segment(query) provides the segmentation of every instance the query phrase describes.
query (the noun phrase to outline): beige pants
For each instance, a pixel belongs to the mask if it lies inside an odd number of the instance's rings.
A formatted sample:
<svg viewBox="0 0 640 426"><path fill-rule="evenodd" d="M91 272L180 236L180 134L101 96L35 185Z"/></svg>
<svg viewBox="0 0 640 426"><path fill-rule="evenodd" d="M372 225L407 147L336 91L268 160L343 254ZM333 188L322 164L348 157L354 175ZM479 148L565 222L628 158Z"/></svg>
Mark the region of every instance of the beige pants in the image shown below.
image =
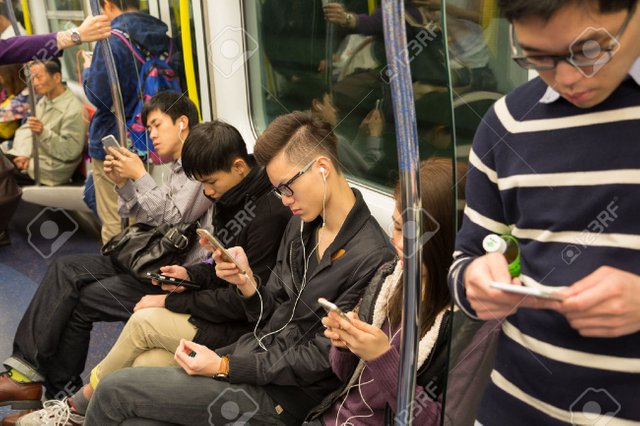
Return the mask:
<svg viewBox="0 0 640 426"><path fill-rule="evenodd" d="M192 340L196 333L196 327L187 320L191 317L187 314L178 314L163 308L146 308L133 314L126 324L115 344L108 354L94 369L91 374L91 385L95 389L101 379L111 373L127 367L153 366L153 367L178 365L172 356L179 345L181 338Z"/></svg>
<svg viewBox="0 0 640 426"><path fill-rule="evenodd" d="M118 213L118 196L114 189L114 183L105 174L103 169L104 161L102 160L92 159L92 166L94 181L94 185L96 197L96 204L98 215L102 223L102 227L101 236L103 244L107 242L112 237L118 234L121 230L121 218Z"/></svg>

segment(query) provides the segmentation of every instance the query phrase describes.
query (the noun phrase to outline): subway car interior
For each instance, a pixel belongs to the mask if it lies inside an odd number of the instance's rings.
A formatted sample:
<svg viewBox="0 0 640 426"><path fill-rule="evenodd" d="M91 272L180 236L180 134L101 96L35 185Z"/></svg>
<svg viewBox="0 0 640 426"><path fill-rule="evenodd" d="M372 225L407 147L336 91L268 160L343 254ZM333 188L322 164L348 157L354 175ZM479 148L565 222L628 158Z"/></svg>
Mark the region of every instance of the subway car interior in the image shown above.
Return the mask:
<svg viewBox="0 0 640 426"><path fill-rule="evenodd" d="M552 87L541 93L538 72L545 76L545 59L560 72L572 66L576 71L611 65L592 60L586 69L589 52L577 54L572 44L569 57L563 46L529 49L532 32L511 24L498 5L502 0L1 0L0 39L15 36L14 23L21 34L80 34L88 16L106 14L112 24L108 39L87 42L80 39L62 51L58 63L35 57L23 65L0 64L0 154L27 180L13 214L0 212L0 360L4 360L5 382L21 386L44 384L35 398L8 395L0 379L0 418L4 424L81 425L88 405L85 424L368 424L485 425L550 424L551 425L640 425L639 409L615 392L638 393L638 327L609 340L600 335L581 342L580 320L568 313L570 302L558 299L557 286L573 283L605 264L625 269L623 259L634 257L638 236L623 228L625 206L634 211L623 192L605 186L620 182L637 187L638 169L630 158L619 175L605 165L609 158L606 148L600 151L603 166L594 165L592 178L570 172L585 171L587 166L556 157L545 164L539 152L532 153L514 142L547 131L563 143L573 130L590 123L609 123L615 113L607 102L577 124L565 124L565 116L579 113L536 99L551 96ZM161 106L148 111L142 105L159 92L146 83L170 80L178 94L174 105L188 100L198 115L185 116L234 126L250 153L277 136L272 125L296 111L331 128L326 137L338 142L328 170L319 159L301 162L286 180L275 178L275 159L266 158L270 203L301 217L273 242L272 276L266 285L286 287L290 277L272 278L292 261L295 244L285 243L289 232L302 245L299 289L291 264L292 300L261 293L260 276L243 273L244 264L230 263L222 252L212 259L207 247L199 261L215 276L218 262L240 270L237 275L253 283L260 298L251 307L242 279L225 284L234 289L235 310L245 309L252 323L240 339L257 341L256 351L266 358L241 369L233 351L213 353L217 346L207 345L219 368L210 374L230 400L223 404L220 415L214 405L193 402L191 411L201 410L208 415L175 414L181 409L176 401L193 394L194 402L200 388L174 387L184 393L141 403L147 393L116 392L118 372L96 386L101 367L111 357L131 325L127 317L145 310L144 302L172 291L198 292L167 285L116 268L150 295L129 306L123 301L120 311L82 324L86 347L73 356L61 352L74 350L69 341L84 295L69 263L74 258L91 275L89 259L120 259L126 243L117 240L129 228L146 234L165 225L178 232L180 221L166 218L175 212L196 211L199 202L208 203L197 224L208 229L228 248L212 217L229 206L217 201L212 189L216 183L207 179L201 165L207 154L177 161L195 135L193 119L186 142L181 136L185 126ZM326 266L319 251L330 224L324 210L343 202L334 194L327 200L327 185L338 188L334 170L368 208L387 245L378 250L375 238L329 254L331 269L348 260L351 251L382 257L404 274L404 288L387 289L385 277L379 294L396 291L384 304L359 296L350 305L341 298L351 291L342 286L332 302L361 316L361 329L397 348L398 360L386 367L385 375L374 370L388 360L388 351L378 359L369 355L378 340L327 338L325 330L356 328L353 316L335 317L326 312L341 310L331 303L308 307L304 295L308 268L312 277ZM483 232L498 239L477 244L480 256L498 250L519 271L499 280L492 292L515 283L526 308L512 308L514 316L483 316L471 293L459 295L457 268L475 248L469 241ZM292 201L306 173L319 169L322 178L308 193L320 195L323 216L317 232L303 244L304 213L296 212ZM624 54L625 36L636 31L635 0L620 32L616 19L624 14L613 6L603 12L605 32L614 40L609 48L596 44L612 63ZM192 318L190 332L170 350L168 364L182 375L208 375L184 364L198 359L206 349L183 342L201 338L202 324ZM58 126L55 136L80 132L73 160L50 154L51 126ZM173 158L160 153L163 128L153 118L157 112L170 116L180 144ZM122 178L128 194L114 177L116 163L129 155L139 162L146 186ZM576 204L598 202L603 214L577 214L571 232L552 222L560 203L570 221ZM127 156L96 154L107 134L97 128L110 120L114 144L129 148ZM638 86L630 88L624 103L624 125L638 123ZM315 339L289 330L307 307L314 318ZM45 352L58 360L53 365L76 362L76 374L66 382L48 369ZM562 389L553 374L582 374L587 367L595 379ZM37 126L46 120L65 120L60 104L53 101L62 92L75 102L69 122ZM516 102L505 96L523 85L531 109L510 113ZM541 372L534 385L516 368L521 348L530 354L524 365ZM355 372L336 378L334 362L348 352ZM549 244L558 252L545 277L534 257L546 255ZM296 371L281 364L302 365L307 357L331 354L317 367ZM128 62L138 71L153 59L162 62L154 74L127 75ZM292 388L303 394L306 416L289 409ZM280 338L294 349L277 360L267 360ZM193 200L174 192L177 178L195 187ZM266 333L279 310L292 302L293 312L283 312L282 328ZM534 329L563 321L559 331L547 340ZM232 218L235 225L261 209L261 200ZM597 1L549 1L564 10ZM142 124L142 150L132 142L136 119ZM206 298L189 300L195 306L178 313L196 316ZM168 40L168 49L141 45L140 40ZM165 213L166 201L152 201L154 190L176 205ZM509 207L539 211L538 222ZM603 246L623 250L598 261ZM373 391L375 379L388 384L392 392ZM580 178L594 184L593 200L584 191ZM106 291L102 297L119 298L100 282L109 275L94 277ZM549 28L557 21L552 11L539 27ZM191 241L206 241L206 231L192 232ZM96 183L108 176L107 199ZM554 387L555 401L536 393ZM132 105L140 105L142 118L131 118ZM342 391L331 401L328 382ZM274 413L262 416L265 404L273 401ZM558 107L548 121L540 109ZM145 226L142 212L159 219ZM542 186L554 194L536 200ZM446 294L439 295L432 286L441 281ZM559 103L579 104L583 94ZM267 151L257 149L255 157L260 164ZM208 319L227 334L225 322ZM490 407L503 407L500 415L487 414ZM376 264L366 281L385 268ZM192 271L177 279L197 281ZM533 318L526 316L535 306L543 309ZM49 178L64 167L66 178ZM275 232L276 220L261 224ZM145 204L132 202L132 197L147 197ZM359 275L362 264L353 264L353 275ZM153 417L142 406L165 414ZM168 268L152 271L174 277ZM228 396L241 391L242 403ZM476 148L481 136L492 141ZM539 149L555 152L545 141ZM59 88L43 89L44 80ZM592 130L606 139L607 130ZM339 326L325 324L324 315ZM625 130L630 138L637 138L633 130ZM139 401L133 409L125 401ZM160 305L148 305L164 309L164 298ZM258 374L258 379L243 376Z"/></svg>

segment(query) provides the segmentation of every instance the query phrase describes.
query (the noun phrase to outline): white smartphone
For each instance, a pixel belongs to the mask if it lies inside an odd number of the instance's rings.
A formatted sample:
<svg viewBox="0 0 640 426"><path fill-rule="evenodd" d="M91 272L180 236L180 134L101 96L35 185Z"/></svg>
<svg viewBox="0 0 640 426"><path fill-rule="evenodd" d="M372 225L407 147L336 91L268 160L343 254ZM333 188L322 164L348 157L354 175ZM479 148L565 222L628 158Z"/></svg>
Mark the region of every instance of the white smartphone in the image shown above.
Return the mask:
<svg viewBox="0 0 640 426"><path fill-rule="evenodd" d="M327 311L327 313L331 312L335 312L343 318L348 321L350 321L349 317L341 310L338 306L324 298L322 298L322 297L318 299L318 303Z"/></svg>
<svg viewBox="0 0 640 426"><path fill-rule="evenodd" d="M201 239L202 238L206 239L214 248L221 251L221 260L227 262L234 263L239 270L243 274L247 274L244 270L236 261L233 257L226 249L220 241L207 230L203 228L199 228L195 230Z"/></svg>
<svg viewBox="0 0 640 426"><path fill-rule="evenodd" d="M497 282L493 281L495 282L491 282L490 287L496 289L506 292L522 295L527 295L540 298L560 301L564 300L564 297L556 292L549 291L538 288L516 285L507 283Z"/></svg>
<svg viewBox="0 0 640 426"><path fill-rule="evenodd" d="M116 149L117 150L119 150L120 146L120 145L117 140L113 135L107 135L101 139L103 145L106 152L110 153L108 149L108 148L112 147Z"/></svg>

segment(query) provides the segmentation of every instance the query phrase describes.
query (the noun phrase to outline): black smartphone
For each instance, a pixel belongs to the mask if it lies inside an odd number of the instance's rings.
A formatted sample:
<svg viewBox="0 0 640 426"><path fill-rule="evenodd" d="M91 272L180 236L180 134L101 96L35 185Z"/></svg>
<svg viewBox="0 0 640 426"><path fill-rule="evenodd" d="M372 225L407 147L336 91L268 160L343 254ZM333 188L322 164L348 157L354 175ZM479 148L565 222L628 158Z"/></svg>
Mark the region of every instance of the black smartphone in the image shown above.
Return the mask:
<svg viewBox="0 0 640 426"><path fill-rule="evenodd" d="M196 290L200 289L200 285L194 282L186 280L182 280L177 278L167 276L155 273L147 272L146 274L147 278L158 281L163 284L167 284L186 287L184 288Z"/></svg>

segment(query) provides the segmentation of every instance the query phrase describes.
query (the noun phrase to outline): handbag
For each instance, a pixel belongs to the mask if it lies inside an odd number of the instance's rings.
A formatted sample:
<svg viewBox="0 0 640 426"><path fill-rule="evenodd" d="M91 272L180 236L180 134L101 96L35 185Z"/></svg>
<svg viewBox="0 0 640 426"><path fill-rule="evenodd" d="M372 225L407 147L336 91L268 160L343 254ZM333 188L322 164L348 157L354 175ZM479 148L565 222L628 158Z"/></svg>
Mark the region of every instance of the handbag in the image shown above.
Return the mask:
<svg viewBox="0 0 640 426"><path fill-rule="evenodd" d="M158 226L153 226L142 223L137 223L127 227L120 233L112 238L102 247L101 252L104 256L109 256L116 267L140 280L147 280L147 272L157 273L162 265L182 264L194 243L197 239L195 231L197 223L187 224L183 223L177 224L164 223Z"/></svg>

